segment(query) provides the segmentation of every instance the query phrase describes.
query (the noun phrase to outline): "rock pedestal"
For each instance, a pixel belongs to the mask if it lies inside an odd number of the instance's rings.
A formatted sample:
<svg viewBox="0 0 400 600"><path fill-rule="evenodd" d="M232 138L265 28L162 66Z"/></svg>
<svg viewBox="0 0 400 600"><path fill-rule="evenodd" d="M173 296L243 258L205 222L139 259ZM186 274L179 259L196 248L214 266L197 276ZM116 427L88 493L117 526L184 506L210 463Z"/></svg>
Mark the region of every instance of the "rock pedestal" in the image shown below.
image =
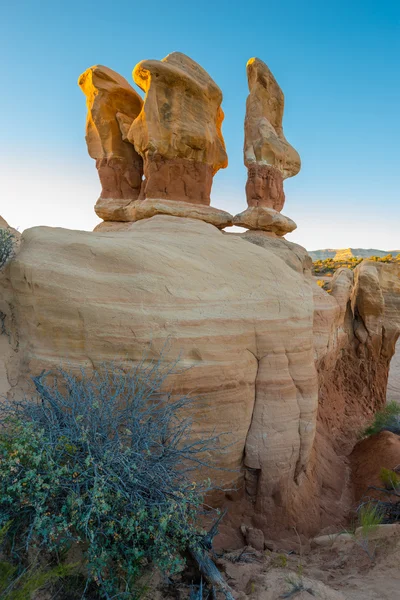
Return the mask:
<svg viewBox="0 0 400 600"><path fill-rule="evenodd" d="M249 228L273 232L281 236L295 229L296 225L291 219L279 214L283 208L285 201L283 182L285 178L296 175L300 169L300 158L297 152L287 141L283 133L282 122L284 106L284 98L283 93L267 65L257 58L251 58L247 64L247 78L250 92L246 104L244 158L245 165L248 169L248 177L246 187L246 194L248 209L234 218L234 224Z"/></svg>
<svg viewBox="0 0 400 600"><path fill-rule="evenodd" d="M143 157L145 179L142 189L141 198L162 199L209 205L213 177L218 170L227 166L227 158L221 127L224 116L221 106L222 92L202 67L184 54L174 52L162 60L146 60L139 63L133 71L134 81L146 94L141 113L132 123L127 133L127 139L134 144L136 150Z"/></svg>
<svg viewBox="0 0 400 600"><path fill-rule="evenodd" d="M247 202L249 207L256 207L263 206L271 208L276 211L280 212L284 206L285 198L283 187L283 177L280 171L273 167L257 163L249 165L248 172L248 176L246 186L246 194Z"/></svg>
<svg viewBox="0 0 400 600"><path fill-rule="evenodd" d="M96 160L96 164L102 188L100 196L95 209L99 217L108 220L119 220L126 204L139 198L142 183L143 161L131 143L123 139L118 119L130 122L139 114L143 103L141 98L122 76L106 67L98 65L86 70L79 78L78 83L86 97L87 110L86 133L86 139L89 155Z"/></svg>

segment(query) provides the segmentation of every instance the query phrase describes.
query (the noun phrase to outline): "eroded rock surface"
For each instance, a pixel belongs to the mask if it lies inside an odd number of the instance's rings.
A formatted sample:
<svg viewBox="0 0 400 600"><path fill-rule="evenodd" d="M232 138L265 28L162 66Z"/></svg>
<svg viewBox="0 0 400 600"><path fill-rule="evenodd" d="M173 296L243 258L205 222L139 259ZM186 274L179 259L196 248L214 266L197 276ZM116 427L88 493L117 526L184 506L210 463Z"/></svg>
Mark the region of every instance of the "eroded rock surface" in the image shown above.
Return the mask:
<svg viewBox="0 0 400 600"><path fill-rule="evenodd" d="M137 151L143 158L145 180L142 192L142 198L167 199L209 205L213 177L218 170L227 166L227 157L221 127L224 116L221 106L222 92L203 68L187 56L175 51L162 60L144 60L137 65L133 72L134 81L146 94L143 107L139 116L134 120L126 134L128 140L134 144Z"/></svg>
<svg viewBox="0 0 400 600"><path fill-rule="evenodd" d="M377 488L384 488L380 475L382 468L393 470L399 467L400 463L400 437L389 431L383 431L378 434L362 440L356 445L351 455L352 479L352 483L356 502L360 502L364 497L377 498L387 502L389 498L387 494L378 492L377 490L370 489L370 485ZM394 496L391 500L395 501Z"/></svg>
<svg viewBox="0 0 400 600"><path fill-rule="evenodd" d="M66 362L74 368L92 367L114 359L123 364L138 360L145 351L157 356L169 339L169 360L180 356L185 370L170 383L178 393L192 393L200 398L195 420L195 436L214 431L231 433L232 446L222 439L217 464L229 470L210 474L231 489L224 498L216 499L230 508L221 530L227 543L243 544L240 525L261 530L268 539L294 527L301 533L314 535L329 525L341 526L354 501L350 477L349 457L360 430L385 401L388 368L400 330L400 266L365 261L353 271L339 270L333 279L331 295L312 282L310 259L304 249L268 232L225 233L199 219L158 215L127 224L114 224L125 229L91 233L40 227L24 232L20 251L0 277L0 311L5 315L0 350L4 391L15 397L27 390L31 375Z"/></svg>
<svg viewBox="0 0 400 600"><path fill-rule="evenodd" d="M30 375L67 361L71 366L97 365L110 360L125 362L139 359L146 349L157 354L170 339L169 359L173 359L180 354L183 367L188 367L176 381L177 391L194 394L204 400L197 416L196 434L213 431L232 433L228 440L221 440L222 447L230 440L236 443L221 450L218 459L221 466L235 470L215 474L228 486L237 485L250 499L250 505L271 515L277 508L280 521L285 518L286 497L295 495L301 474L306 470L314 439L317 404L317 376L314 363L312 328L313 310L311 285L301 272L291 268L269 249L221 232L200 220L157 215L131 224L128 232L89 233L41 227L24 231L22 250L9 267L13 312L19 325L19 352L21 368L15 393L26 385Z"/></svg>
<svg viewBox="0 0 400 600"><path fill-rule="evenodd" d="M396 349L395 354L390 364L390 368L389 375L387 391L387 402L396 401L400 403L400 338L396 345Z"/></svg>
<svg viewBox="0 0 400 600"><path fill-rule="evenodd" d="M95 209L98 216L106 220L123 220L123 210L128 202L139 198L141 188L143 171L143 161L131 143L123 139L118 119L131 123L141 111L143 102L141 98L123 77L114 71L101 65L96 65L86 70L79 78L78 83L86 97L87 110L86 131L86 139L89 155L96 160L96 165L102 187L100 197Z"/></svg>
<svg viewBox="0 0 400 600"><path fill-rule="evenodd" d="M284 109L284 95L270 70L264 62L257 58L251 58L247 64L247 73L249 90L246 106L244 156L245 164L249 171L246 189L248 206L265 206L281 212L284 204L283 179L296 175L300 169L300 158L297 152L287 141L283 132L282 122Z"/></svg>
<svg viewBox="0 0 400 600"><path fill-rule="evenodd" d="M282 236L294 230L297 226L292 220L280 214L285 202L285 197L283 183L285 178L295 176L300 171L300 158L297 152L287 141L284 135L282 124L284 105L284 95L270 70L264 62L257 58L252 58L246 63L249 92L246 104L244 154L244 161L249 173L246 185L247 210L235 216L234 223L254 230L270 231Z"/></svg>

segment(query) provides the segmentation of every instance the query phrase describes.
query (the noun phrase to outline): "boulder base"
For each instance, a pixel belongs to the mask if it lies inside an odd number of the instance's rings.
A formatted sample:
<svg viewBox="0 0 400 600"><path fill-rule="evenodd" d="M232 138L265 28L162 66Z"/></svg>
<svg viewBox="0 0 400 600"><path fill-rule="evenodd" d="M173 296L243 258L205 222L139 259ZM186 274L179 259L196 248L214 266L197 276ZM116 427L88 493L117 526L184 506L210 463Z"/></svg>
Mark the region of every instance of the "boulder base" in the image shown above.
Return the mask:
<svg viewBox="0 0 400 600"><path fill-rule="evenodd" d="M279 236L283 236L288 233L294 231L297 227L296 223L292 220L273 209L263 206L254 206L247 209L234 217L232 224L254 230L258 230L272 232Z"/></svg>
<svg viewBox="0 0 400 600"><path fill-rule="evenodd" d="M210 206L206 206L184 202L161 199L153 199L149 198L145 200L127 203L119 209L119 213L120 217L117 221L137 221L150 218L156 215L165 215L200 220L215 226L219 229L231 226L233 221L233 216L222 210ZM111 223L107 223L107 231L120 231L130 229L127 222L127 227L121 227L121 223L115 223L115 227L110 227ZM106 217L106 210L96 210L97 214L102 217L105 221L110 221ZM101 224L96 227L95 231L105 231L105 224ZM116 204L121 203L117 199Z"/></svg>

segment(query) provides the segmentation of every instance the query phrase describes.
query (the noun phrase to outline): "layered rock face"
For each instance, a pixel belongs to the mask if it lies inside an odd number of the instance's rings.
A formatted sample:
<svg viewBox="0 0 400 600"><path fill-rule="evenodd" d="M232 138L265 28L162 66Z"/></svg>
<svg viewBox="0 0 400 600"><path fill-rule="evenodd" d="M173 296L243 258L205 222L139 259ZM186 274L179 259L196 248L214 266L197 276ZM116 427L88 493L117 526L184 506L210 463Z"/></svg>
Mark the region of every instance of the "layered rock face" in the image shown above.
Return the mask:
<svg viewBox="0 0 400 600"><path fill-rule="evenodd" d="M143 158L145 180L142 193L143 198L167 199L209 205L213 177L218 170L227 166L227 158L221 127L224 116L221 106L222 92L202 67L184 54L175 52L160 60L146 60L139 63L133 71L134 81L146 94L142 111L132 124L127 134L127 139L134 143L136 149Z"/></svg>
<svg viewBox="0 0 400 600"><path fill-rule="evenodd" d="M352 272L346 269L339 269L333 278L331 295L315 288L314 302L315 310L314 327L316 362L319 378L319 404L317 432L311 469L318 475L319 484L314 491L321 499L319 518L321 529L335 523L339 526L349 509L354 507L353 480L349 456L361 432L372 419L375 412L385 404L389 367L400 332L400 265L364 261Z"/></svg>
<svg viewBox="0 0 400 600"><path fill-rule="evenodd" d="M387 402L395 401L400 403L400 339L396 346L396 351L394 356L391 362L390 367L388 383L387 392Z"/></svg>
<svg viewBox="0 0 400 600"><path fill-rule="evenodd" d="M143 160L136 151L133 144L123 140L118 118L130 122L137 117L141 110L143 102L141 98L122 76L107 67L96 65L86 70L79 78L78 83L86 97L87 110L86 133L86 139L89 155L96 160L96 165L102 187L101 194L95 208L97 215L106 220L124 220L127 206L139 197L141 188L143 171Z"/></svg>
<svg viewBox="0 0 400 600"><path fill-rule="evenodd" d="M247 64L247 72L249 92L246 105L244 155L244 161L248 171L246 194L249 209L235 217L235 224L250 228L272 231L280 235L292 231L296 227L295 223L282 215L276 216L282 210L285 200L283 185L284 178L295 176L300 171L300 158L297 152L287 141L284 135L282 124L284 105L284 95L273 75L265 63L257 58L251 58ZM277 223L279 220L279 227L275 227L274 216Z"/></svg>
<svg viewBox="0 0 400 600"><path fill-rule="evenodd" d="M250 502L271 513L277 497L280 512L284 511L287 496L295 494L299 479L307 467L314 439L317 404L317 376L314 363L312 331L313 310L311 284L303 275L302 258L292 257L295 268L291 268L271 250L223 233L203 221L158 215L132 224L129 232L88 233L38 227L25 231L21 250L9 267L2 283L9 300L2 299L9 346L14 362L18 360L18 375L10 378L11 393L16 395L28 385L30 375L66 362L73 367L90 366L113 360L126 364L139 359L146 350L155 355L170 339L169 360L181 355L181 367L190 367L177 377L174 385L177 393L190 393L200 398L196 416L195 436L215 431L231 433L221 441L218 465L231 471L216 471L212 476L228 487L245 485ZM13 322L19 325L13 332Z"/></svg>
<svg viewBox="0 0 400 600"><path fill-rule="evenodd" d="M98 366L108 360L128 364L148 352L150 357L160 354L169 340L168 360L181 356L183 371L169 382L177 393L190 393L200 398L195 408L195 435L229 432L230 436L221 438L217 461L225 470L208 473L220 484L236 490L217 500L231 506L224 530L230 532L229 544L241 542L239 525L243 522L259 528L271 536L295 525L300 532L315 533L325 526L341 522L352 502L348 458L361 426L385 400L388 367L400 329L400 301L399 266L363 262L354 272L339 270L333 281L331 296L314 284L310 274L310 259L303 248L260 231L229 235L200 220L158 215L129 224L129 230L92 233L45 228L26 230L18 255L5 269L0 278L0 309L4 326L0 338L0 385L2 392L17 397L29 389L31 374L67 363L73 368Z"/></svg>

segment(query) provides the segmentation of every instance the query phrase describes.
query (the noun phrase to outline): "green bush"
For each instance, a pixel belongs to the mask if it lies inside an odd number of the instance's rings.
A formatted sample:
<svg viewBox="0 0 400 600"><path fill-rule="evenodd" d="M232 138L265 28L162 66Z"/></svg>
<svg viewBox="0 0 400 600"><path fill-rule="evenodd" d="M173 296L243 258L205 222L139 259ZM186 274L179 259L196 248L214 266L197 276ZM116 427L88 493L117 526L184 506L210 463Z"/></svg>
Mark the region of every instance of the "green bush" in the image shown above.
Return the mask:
<svg viewBox="0 0 400 600"><path fill-rule="evenodd" d="M0 524L9 523L6 538L21 557L31 548L42 549L53 556L67 551L74 544L80 544L83 550L88 585L95 583L102 598L136 598L136 585L147 565L157 567L165 572L176 572L183 564L182 554L190 543L192 548L201 537L197 522L204 495L210 483L195 483L195 473L204 463L203 455L214 448L215 438L192 440L191 421L186 410L191 402L187 397L174 398L160 390L172 369L159 362L143 362L129 373L107 365L90 376L84 370L79 378L61 369L54 376L47 373L33 379L40 401L3 406L4 421L0 434Z"/></svg>
<svg viewBox="0 0 400 600"><path fill-rule="evenodd" d="M15 237L13 233L8 229L0 228L0 270L6 263L14 254Z"/></svg>
<svg viewBox="0 0 400 600"><path fill-rule="evenodd" d="M363 431L363 436L370 436L378 433L384 430L388 430L396 433L400 433L400 404L394 401L393 401L386 404L383 409L379 411L375 414L373 422Z"/></svg>

